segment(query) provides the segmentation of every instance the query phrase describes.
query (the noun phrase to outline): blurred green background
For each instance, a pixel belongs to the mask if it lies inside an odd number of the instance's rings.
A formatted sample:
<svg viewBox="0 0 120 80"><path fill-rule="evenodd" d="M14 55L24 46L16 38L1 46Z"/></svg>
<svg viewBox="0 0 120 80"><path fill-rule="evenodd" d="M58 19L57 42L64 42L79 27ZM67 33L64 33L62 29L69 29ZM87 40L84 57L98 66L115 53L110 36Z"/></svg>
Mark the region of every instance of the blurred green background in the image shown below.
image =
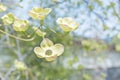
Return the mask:
<svg viewBox="0 0 120 80"><path fill-rule="evenodd" d="M109 68L111 71L114 67L119 69L120 65L120 12L120 1L118 0L0 0L0 2L7 6L7 11L0 13L0 17L10 12L14 14L16 16L21 19L26 19L30 21L31 26L35 26L39 27L41 23L37 20L32 19L28 14L29 11L34 7L42 7L51 8L52 12L45 18L43 26L45 32L47 32L46 38L47 37L50 39L55 43L60 43L64 45L65 49L64 53L60 56L54 61L50 62L48 62L44 59L40 59L35 55L33 51L34 47L39 46L40 42L42 41L42 37L35 35L36 37L33 41L29 41L27 42L12 38L6 34L0 33L0 76L2 80L120 80L120 70L113 75L117 76L115 77L109 74L115 72L114 70L110 72L109 73ZM69 33L63 32L57 24L56 21L58 17L70 17L74 18L77 22L81 23L80 24L79 28L75 31ZM31 32L32 31L28 31L27 35L21 32L15 32L12 28L11 26L0 26L0 29L5 31L16 36L26 38ZM14 65L15 60L17 60L21 61L25 64L27 68L24 70L15 69L15 63ZM0 19L0 24L2 24L2 22Z"/></svg>

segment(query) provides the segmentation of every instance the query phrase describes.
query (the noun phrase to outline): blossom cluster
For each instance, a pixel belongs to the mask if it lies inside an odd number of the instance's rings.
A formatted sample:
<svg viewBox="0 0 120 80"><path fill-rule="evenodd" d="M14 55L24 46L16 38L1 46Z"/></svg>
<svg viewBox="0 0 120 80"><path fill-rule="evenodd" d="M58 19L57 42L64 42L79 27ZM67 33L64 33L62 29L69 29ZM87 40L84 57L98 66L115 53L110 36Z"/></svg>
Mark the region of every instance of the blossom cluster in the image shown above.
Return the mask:
<svg viewBox="0 0 120 80"><path fill-rule="evenodd" d="M33 31L35 31L35 32L38 36L42 36L43 39L42 42L41 42L39 47L35 47L34 50L35 53L38 58L44 58L48 61L52 61L54 60L64 52L64 46L61 44L60 43L54 44L50 39L46 38L45 39L46 32L42 31L41 29L34 26L32 26ZM30 22L27 20L22 20L18 18L11 13L9 13L1 17L2 21L5 26L8 25L12 25L13 29L16 31L20 32L24 32L28 30L30 26ZM77 29L79 25L80 24L73 19L74 18L69 17L66 17L62 18L58 18L56 21L56 22L60 27L63 31L68 32L73 31ZM32 18L38 20L43 21L52 10L51 8L35 7L33 8L31 8L33 9L29 11L28 15ZM1 3L0 4L0 12L2 12L6 11L7 8Z"/></svg>

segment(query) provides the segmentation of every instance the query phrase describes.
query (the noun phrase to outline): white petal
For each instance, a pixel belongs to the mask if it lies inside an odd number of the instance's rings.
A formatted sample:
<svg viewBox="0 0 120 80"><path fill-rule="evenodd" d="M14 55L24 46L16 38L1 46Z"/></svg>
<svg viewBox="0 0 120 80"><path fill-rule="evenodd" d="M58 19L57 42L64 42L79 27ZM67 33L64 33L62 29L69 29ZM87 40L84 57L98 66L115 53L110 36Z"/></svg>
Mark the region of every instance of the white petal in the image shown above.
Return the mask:
<svg viewBox="0 0 120 80"><path fill-rule="evenodd" d="M59 24L63 23L62 22L62 18L58 18L56 22Z"/></svg>
<svg viewBox="0 0 120 80"><path fill-rule="evenodd" d="M61 29L64 31L68 32L72 30L72 28L68 25L64 24L60 24Z"/></svg>
<svg viewBox="0 0 120 80"><path fill-rule="evenodd" d="M55 56L46 57L45 59L48 61L52 61L56 59L57 57L57 55L53 55Z"/></svg>
<svg viewBox="0 0 120 80"><path fill-rule="evenodd" d="M58 23L62 30L67 31L65 32L73 31L77 29L79 25L73 18L69 17L64 17L66 18L58 18L56 22Z"/></svg>
<svg viewBox="0 0 120 80"><path fill-rule="evenodd" d="M77 29L79 27L79 23L75 22L73 22L70 26L73 30L73 31Z"/></svg>
<svg viewBox="0 0 120 80"><path fill-rule="evenodd" d="M45 8L44 10L46 15L50 13L52 10L51 8Z"/></svg>
<svg viewBox="0 0 120 80"><path fill-rule="evenodd" d="M64 46L61 44L56 44L52 47L53 53L53 54L57 54L57 56L60 56L64 51Z"/></svg>
<svg viewBox="0 0 120 80"><path fill-rule="evenodd" d="M34 50L35 54L40 58L46 57L45 56L45 51L39 47L35 47Z"/></svg>
<svg viewBox="0 0 120 80"><path fill-rule="evenodd" d="M40 48L45 48L53 46L53 42L47 38L44 38L40 45L42 47Z"/></svg>

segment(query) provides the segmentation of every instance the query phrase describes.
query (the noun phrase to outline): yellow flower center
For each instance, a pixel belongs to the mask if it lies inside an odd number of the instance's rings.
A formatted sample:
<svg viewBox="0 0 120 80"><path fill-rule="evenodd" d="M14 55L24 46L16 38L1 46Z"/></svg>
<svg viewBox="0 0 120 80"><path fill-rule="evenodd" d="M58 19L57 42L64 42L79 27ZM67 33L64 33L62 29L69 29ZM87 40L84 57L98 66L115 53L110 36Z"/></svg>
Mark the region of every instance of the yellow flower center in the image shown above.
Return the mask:
<svg viewBox="0 0 120 80"><path fill-rule="evenodd" d="M52 54L52 50L48 50L44 53L49 56L50 55Z"/></svg>

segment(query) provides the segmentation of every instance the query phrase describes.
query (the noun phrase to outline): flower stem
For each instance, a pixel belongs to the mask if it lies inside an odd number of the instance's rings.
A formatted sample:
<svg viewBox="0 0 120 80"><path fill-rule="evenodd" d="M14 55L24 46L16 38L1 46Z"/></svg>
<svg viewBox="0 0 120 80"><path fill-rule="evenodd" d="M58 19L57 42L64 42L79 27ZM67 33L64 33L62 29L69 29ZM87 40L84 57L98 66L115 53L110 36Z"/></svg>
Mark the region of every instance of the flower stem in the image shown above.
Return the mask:
<svg viewBox="0 0 120 80"><path fill-rule="evenodd" d="M30 41L34 40L35 37L29 38L27 39L18 37L14 35L8 33L0 29L0 32L4 34L6 34L11 37L22 41Z"/></svg>

